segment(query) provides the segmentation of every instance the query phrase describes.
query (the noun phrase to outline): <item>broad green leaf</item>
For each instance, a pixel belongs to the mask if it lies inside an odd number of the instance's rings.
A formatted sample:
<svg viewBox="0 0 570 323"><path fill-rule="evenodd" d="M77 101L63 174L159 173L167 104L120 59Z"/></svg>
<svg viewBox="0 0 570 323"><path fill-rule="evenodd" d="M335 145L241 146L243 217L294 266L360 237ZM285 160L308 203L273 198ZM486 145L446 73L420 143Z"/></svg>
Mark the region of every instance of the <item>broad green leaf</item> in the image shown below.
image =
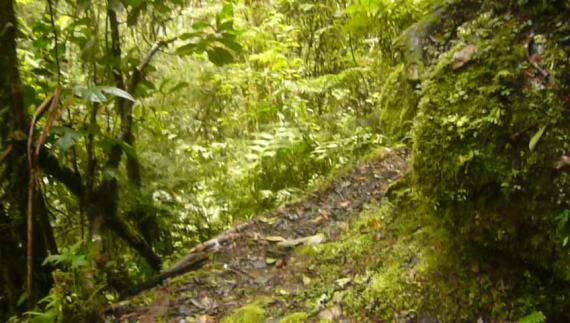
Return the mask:
<svg viewBox="0 0 570 323"><path fill-rule="evenodd" d="M79 86L77 86L73 88L73 93L77 96L86 100L90 102L101 103L106 101L107 97L104 95L99 87L92 87L88 88Z"/></svg>
<svg viewBox="0 0 570 323"><path fill-rule="evenodd" d="M179 39L182 40L187 40L202 35L202 33L196 32L187 32L189 33L184 33L178 36Z"/></svg>
<svg viewBox="0 0 570 323"><path fill-rule="evenodd" d="M529 143L529 150L532 151L533 151L536 146L536 145L541 138L544 133L546 126L543 126L534 134Z"/></svg>
<svg viewBox="0 0 570 323"><path fill-rule="evenodd" d="M214 47L212 48L207 50L209 60L213 63L218 66L221 66L233 62L233 56L231 52L224 48L220 47Z"/></svg>
<svg viewBox="0 0 570 323"><path fill-rule="evenodd" d="M196 52L197 50L197 45L193 43L189 43L187 44L177 48L176 50L176 54L181 55L188 55Z"/></svg>
<svg viewBox="0 0 570 323"><path fill-rule="evenodd" d="M230 3L226 3L223 7L218 16L220 20L232 19L234 14L233 5Z"/></svg>
<svg viewBox="0 0 570 323"><path fill-rule="evenodd" d="M167 94L171 94L180 90L184 88L189 86L189 83L187 82L181 82L179 83L168 91Z"/></svg>
<svg viewBox="0 0 570 323"><path fill-rule="evenodd" d="M131 101L134 102L136 101L134 97L132 96L127 92L121 89L114 87L101 87L101 91L105 93L126 99Z"/></svg>
<svg viewBox="0 0 570 323"><path fill-rule="evenodd" d="M192 25L192 28L195 30L201 30L211 25L207 24L209 23L203 22L197 22Z"/></svg>
<svg viewBox="0 0 570 323"><path fill-rule="evenodd" d="M61 151L62 155L65 155L69 149L75 145L85 134L85 132L75 130L67 127L63 127L59 129L63 135L57 140L55 144L57 148Z"/></svg>
<svg viewBox="0 0 570 323"><path fill-rule="evenodd" d="M230 38L224 38L219 41L225 46L230 49L235 51L236 52L241 52L242 48L241 44L238 43L234 40Z"/></svg>

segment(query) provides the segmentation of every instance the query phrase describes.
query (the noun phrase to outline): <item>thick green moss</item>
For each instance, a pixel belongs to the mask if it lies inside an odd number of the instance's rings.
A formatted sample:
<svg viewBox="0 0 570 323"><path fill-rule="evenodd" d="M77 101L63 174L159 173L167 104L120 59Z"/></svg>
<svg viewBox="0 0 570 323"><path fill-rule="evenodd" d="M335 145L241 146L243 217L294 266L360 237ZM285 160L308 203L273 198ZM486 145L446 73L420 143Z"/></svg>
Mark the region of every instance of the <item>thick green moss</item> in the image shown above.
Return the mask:
<svg viewBox="0 0 570 323"><path fill-rule="evenodd" d="M557 41L556 32L551 29L549 38L536 34L532 39L537 44L542 66L557 66L546 79L529 61L526 51L530 41L529 34L534 28L530 23L515 16L490 11L459 27L457 41L428 71L421 85L422 91L413 133L414 145L413 172L414 186L437 216L444 218L452 231L470 238L472 243L504 254L555 272L558 277L568 277L567 267L570 263L567 251L562 249L555 219L563 210L569 208L568 191L568 171L554 169L553 163L570 149L566 96L568 85L563 82L565 73L569 73L570 60ZM465 54L467 47L474 53L462 65L458 63ZM561 25L567 24L562 17L551 17Z"/></svg>
<svg viewBox="0 0 570 323"><path fill-rule="evenodd" d="M283 318L280 322L281 323L299 323L306 322L306 321L308 318L308 314L301 312L297 312L299 313L294 313L287 316Z"/></svg>
<svg viewBox="0 0 570 323"><path fill-rule="evenodd" d="M265 310L257 305L250 304L238 309L233 313L229 316L224 318L221 323L256 323L263 322L265 318Z"/></svg>

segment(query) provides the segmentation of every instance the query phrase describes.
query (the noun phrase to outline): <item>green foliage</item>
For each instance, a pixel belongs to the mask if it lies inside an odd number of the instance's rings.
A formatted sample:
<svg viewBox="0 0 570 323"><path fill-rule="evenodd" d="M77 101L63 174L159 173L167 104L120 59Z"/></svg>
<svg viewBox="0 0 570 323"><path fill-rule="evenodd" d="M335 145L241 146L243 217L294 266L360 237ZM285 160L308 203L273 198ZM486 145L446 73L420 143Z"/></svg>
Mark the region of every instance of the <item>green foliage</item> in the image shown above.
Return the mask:
<svg viewBox="0 0 570 323"><path fill-rule="evenodd" d="M178 38L187 43L175 49L178 55L185 55L206 52L210 61L219 66L229 63L234 62L234 55L240 52L242 47L237 40L237 33L234 27L233 12L233 5L230 3L225 3L215 19L215 24L213 25L205 21L196 22L192 26L193 31L181 34Z"/></svg>
<svg viewBox="0 0 570 323"><path fill-rule="evenodd" d="M257 305L247 305L237 310L229 316L224 318L221 323L243 323L258 322L262 322L265 318L265 310Z"/></svg>
<svg viewBox="0 0 570 323"><path fill-rule="evenodd" d="M546 322L546 318L542 312L540 311L536 311L522 318L517 322L522 323L542 323Z"/></svg>
<svg viewBox="0 0 570 323"><path fill-rule="evenodd" d="M296 313L290 314L283 318L280 322L285 323L298 323L305 322L308 318L308 314L300 312L298 313Z"/></svg>
<svg viewBox="0 0 570 323"><path fill-rule="evenodd" d="M87 88L78 86L73 89L75 95L88 101L94 103L102 103L107 101L109 99L104 95L107 94L112 95L118 97L134 102L137 100L127 92L121 89L115 87L105 86L95 86Z"/></svg>
<svg viewBox="0 0 570 323"><path fill-rule="evenodd" d="M193 243L223 229L235 219L247 217L272 208L297 197L309 186L331 170L347 164L387 141L378 126L378 113L375 102L367 99L371 92L380 92L378 76L368 67L353 67L347 52L329 52L327 60L322 62L323 69L336 72L314 75L314 59L295 52L307 48L310 37L301 37L302 25L313 19L324 19L313 15L322 4L300 7L296 4L283 2L277 9L269 6L251 7L235 6L234 23L242 42L241 61L223 67L207 64L201 56L186 56L177 61L168 60L160 61L157 73L164 77L157 87L160 93L145 99L140 115L148 121L141 126L140 137L147 144L139 150L139 156L147 167L149 179L153 184L148 193L154 197L170 223L175 223L172 233L177 246ZM342 31L345 20L340 16L330 16L335 30ZM196 20L202 20L200 11L195 11ZM331 68L342 60L344 65ZM180 68L189 72L180 75ZM251 20L240 20L241 15Z"/></svg>

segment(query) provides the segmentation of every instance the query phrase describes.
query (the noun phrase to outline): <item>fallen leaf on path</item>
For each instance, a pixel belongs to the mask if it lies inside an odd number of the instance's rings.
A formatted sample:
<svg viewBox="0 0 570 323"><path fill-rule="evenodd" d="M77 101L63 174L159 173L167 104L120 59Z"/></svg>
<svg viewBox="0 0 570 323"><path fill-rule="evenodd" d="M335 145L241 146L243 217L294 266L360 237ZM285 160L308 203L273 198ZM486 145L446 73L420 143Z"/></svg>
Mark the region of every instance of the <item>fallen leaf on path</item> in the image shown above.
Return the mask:
<svg viewBox="0 0 570 323"><path fill-rule="evenodd" d="M328 220L329 220L330 213L328 210L324 209L319 209L319 216L314 219L310 220L309 222L313 224L319 224Z"/></svg>
<svg viewBox="0 0 570 323"><path fill-rule="evenodd" d="M283 242L287 240L283 237L279 236L268 236L264 239L270 242Z"/></svg>
<svg viewBox="0 0 570 323"><path fill-rule="evenodd" d="M283 259L279 259L276 264L276 268L280 269L284 267L285 265L286 267L287 262Z"/></svg>
<svg viewBox="0 0 570 323"><path fill-rule="evenodd" d="M323 234L319 234L315 235L306 237L284 241L278 243L277 246L282 248L293 247L303 244L304 245L310 246L317 245L321 243L325 240L325 238Z"/></svg>
<svg viewBox="0 0 570 323"><path fill-rule="evenodd" d="M279 289L278 288L277 293L284 296L289 295L289 292L287 290L283 289Z"/></svg>
<svg viewBox="0 0 570 323"><path fill-rule="evenodd" d="M258 220L258 221L269 224L273 224L276 223L277 219L276 218L260 217L256 219Z"/></svg>
<svg viewBox="0 0 570 323"><path fill-rule="evenodd" d="M319 215L323 217L324 218L328 219L330 215L330 212L326 209L319 209Z"/></svg>
<svg viewBox="0 0 570 323"><path fill-rule="evenodd" d="M339 203L338 205L343 208L345 208L349 207L352 203L352 201L351 201L347 200L349 201L344 201Z"/></svg>
<svg viewBox="0 0 570 323"><path fill-rule="evenodd" d="M337 285L341 288L343 288L351 282L353 280L350 278L340 278L342 279L338 279L335 281Z"/></svg>
<svg viewBox="0 0 570 323"><path fill-rule="evenodd" d="M218 307L219 305L217 301L207 296L205 296L199 301L197 301L194 297L190 300L192 304L200 309L207 311L211 310Z"/></svg>

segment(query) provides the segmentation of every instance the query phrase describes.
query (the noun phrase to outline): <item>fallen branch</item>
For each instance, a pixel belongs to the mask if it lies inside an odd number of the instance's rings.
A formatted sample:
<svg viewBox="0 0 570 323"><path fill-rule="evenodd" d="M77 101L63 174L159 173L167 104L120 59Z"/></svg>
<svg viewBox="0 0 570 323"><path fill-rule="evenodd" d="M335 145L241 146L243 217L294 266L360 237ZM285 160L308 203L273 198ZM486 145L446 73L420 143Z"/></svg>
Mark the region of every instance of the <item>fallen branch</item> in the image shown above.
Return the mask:
<svg viewBox="0 0 570 323"><path fill-rule="evenodd" d="M183 264L180 264L136 286L128 290L120 292L120 299L124 299L128 297L134 296L142 292L158 285L164 281L168 279L185 273L191 271L198 270L206 263L210 256L205 252L192 254L190 257L185 257L187 261Z"/></svg>
<svg viewBox="0 0 570 323"><path fill-rule="evenodd" d="M205 251L214 247L218 247L224 242L240 236L240 233L256 223L255 221L248 222L237 225L233 228L219 235L214 238L209 240L194 247L189 251L189 254Z"/></svg>
<svg viewBox="0 0 570 323"><path fill-rule="evenodd" d="M166 280L188 272L200 269L205 264L209 258L209 254L217 252L220 250L220 246L225 242L242 236L244 230L256 224L256 220L240 224L216 237L194 247L189 251L187 255L182 258L168 269L162 273L128 290L120 292L120 298L122 299L139 294L141 292L156 286Z"/></svg>

